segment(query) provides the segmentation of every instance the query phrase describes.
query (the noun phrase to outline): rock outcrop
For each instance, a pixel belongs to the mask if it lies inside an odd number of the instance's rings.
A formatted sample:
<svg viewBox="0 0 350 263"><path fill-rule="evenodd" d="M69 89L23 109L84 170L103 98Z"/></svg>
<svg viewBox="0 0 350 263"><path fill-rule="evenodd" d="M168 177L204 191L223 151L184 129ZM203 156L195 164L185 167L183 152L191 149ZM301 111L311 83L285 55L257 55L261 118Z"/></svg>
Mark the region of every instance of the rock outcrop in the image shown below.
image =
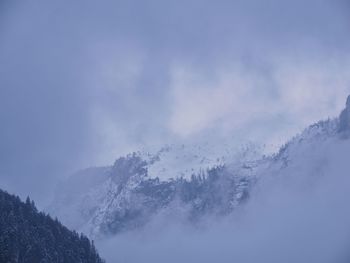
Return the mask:
<svg viewBox="0 0 350 263"><path fill-rule="evenodd" d="M347 137L350 135L350 96L348 96L346 104L346 108L342 111L339 117L339 127L338 132L341 133L342 136Z"/></svg>

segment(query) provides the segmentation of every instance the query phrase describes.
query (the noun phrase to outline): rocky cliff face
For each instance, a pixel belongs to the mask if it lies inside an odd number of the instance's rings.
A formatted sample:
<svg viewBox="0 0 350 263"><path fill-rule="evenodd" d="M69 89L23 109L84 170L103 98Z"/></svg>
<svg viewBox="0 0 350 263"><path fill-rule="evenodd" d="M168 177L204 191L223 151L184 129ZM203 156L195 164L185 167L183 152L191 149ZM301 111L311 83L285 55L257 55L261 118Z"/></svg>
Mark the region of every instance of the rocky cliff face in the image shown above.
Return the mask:
<svg viewBox="0 0 350 263"><path fill-rule="evenodd" d="M350 96L347 98L346 107L341 113L339 117L339 127L338 131L344 136L346 137L349 135L350 131Z"/></svg>

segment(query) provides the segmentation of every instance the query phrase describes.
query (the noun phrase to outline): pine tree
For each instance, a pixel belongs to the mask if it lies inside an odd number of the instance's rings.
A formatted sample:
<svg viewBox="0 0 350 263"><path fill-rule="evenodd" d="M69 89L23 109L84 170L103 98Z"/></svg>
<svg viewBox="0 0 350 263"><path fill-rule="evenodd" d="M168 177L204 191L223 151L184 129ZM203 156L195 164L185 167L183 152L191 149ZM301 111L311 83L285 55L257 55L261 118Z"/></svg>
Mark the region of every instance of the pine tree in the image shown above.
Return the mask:
<svg viewBox="0 0 350 263"><path fill-rule="evenodd" d="M27 197L24 203L17 197L0 190L0 262L13 263L39 262L44 263L52 262L69 263L73 262L100 263L104 262L99 256L92 242L85 236L69 230L60 223L57 219L53 219L48 215L37 211L34 201Z"/></svg>

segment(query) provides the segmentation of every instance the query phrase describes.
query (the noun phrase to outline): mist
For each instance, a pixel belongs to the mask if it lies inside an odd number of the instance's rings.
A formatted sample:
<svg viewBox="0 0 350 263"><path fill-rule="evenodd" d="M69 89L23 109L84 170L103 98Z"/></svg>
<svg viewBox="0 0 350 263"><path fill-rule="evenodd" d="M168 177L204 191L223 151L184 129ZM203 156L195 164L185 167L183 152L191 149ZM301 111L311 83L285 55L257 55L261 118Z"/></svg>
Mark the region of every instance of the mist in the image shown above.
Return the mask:
<svg viewBox="0 0 350 263"><path fill-rule="evenodd" d="M209 142L219 145L232 138L237 146L249 142L263 147L269 157L293 136L318 120L336 117L343 108L346 96L350 94L350 5L348 0L226 0L212 1L116 0L36 1L0 0L0 188L25 198L28 194L42 210L50 204L55 191L65 194L61 184L71 174L83 168L103 166L109 171L116 158L144 148L159 149L168 143ZM335 136L325 141L317 140L303 144L292 156L292 162L281 170L273 165L261 168L248 200L226 217L208 216L195 224L188 224L186 208L180 206L178 211L163 211L152 218L143 229L125 232L95 242L100 254L109 262L166 262L313 263L344 263L350 260L350 216L349 141ZM104 181L110 174L104 173L105 177L86 179L85 184L72 180L71 191L84 201L85 187L99 183L103 191ZM74 221L81 210L68 213L72 218L58 219L63 222ZM98 175L101 169L91 170Z"/></svg>
<svg viewBox="0 0 350 263"><path fill-rule="evenodd" d="M2 187L22 196L31 195L41 207L48 203L53 190L58 182L74 171L81 168L112 163L118 156L137 150L146 145L157 147L176 140L189 140L202 137L206 140L230 136L240 141L253 141L277 148L296 132L317 119L335 116L342 107L343 99L349 92L349 5L346 1L266 1L182 1L174 3L154 0L140 3L135 1L70 1L50 2L41 0L30 2L3 0L0 5L0 123L0 182Z"/></svg>
<svg viewBox="0 0 350 263"><path fill-rule="evenodd" d="M170 216L160 215L142 231L129 232L110 239L97 241L97 245L108 262L241 262L245 263L262 262L293 262L322 263L347 262L349 255L350 235L348 202L349 198L349 184L347 157L349 153L349 142L334 139L319 145L308 145L298 153L299 158L293 160L290 166L275 174L271 168L261 171L259 182L252 192L250 200L244 205L240 207L228 218L218 218L208 217L205 221L193 227L176 218Z"/></svg>

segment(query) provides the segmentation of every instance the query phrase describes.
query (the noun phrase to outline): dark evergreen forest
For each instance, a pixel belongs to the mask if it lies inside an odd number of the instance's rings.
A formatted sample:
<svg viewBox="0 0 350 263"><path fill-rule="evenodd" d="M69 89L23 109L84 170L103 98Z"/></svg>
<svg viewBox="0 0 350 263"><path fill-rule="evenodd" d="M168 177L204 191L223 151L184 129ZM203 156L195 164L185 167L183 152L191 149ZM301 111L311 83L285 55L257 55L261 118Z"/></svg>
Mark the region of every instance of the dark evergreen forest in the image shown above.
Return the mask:
<svg viewBox="0 0 350 263"><path fill-rule="evenodd" d="M93 243L85 236L74 231L71 231L60 223L57 219L53 219L48 215L42 212L38 212L34 202L27 198L26 202L22 202L18 196L11 195L0 189L0 262L3 263L47 263L59 262L62 263L100 263L104 262L98 254Z"/></svg>

